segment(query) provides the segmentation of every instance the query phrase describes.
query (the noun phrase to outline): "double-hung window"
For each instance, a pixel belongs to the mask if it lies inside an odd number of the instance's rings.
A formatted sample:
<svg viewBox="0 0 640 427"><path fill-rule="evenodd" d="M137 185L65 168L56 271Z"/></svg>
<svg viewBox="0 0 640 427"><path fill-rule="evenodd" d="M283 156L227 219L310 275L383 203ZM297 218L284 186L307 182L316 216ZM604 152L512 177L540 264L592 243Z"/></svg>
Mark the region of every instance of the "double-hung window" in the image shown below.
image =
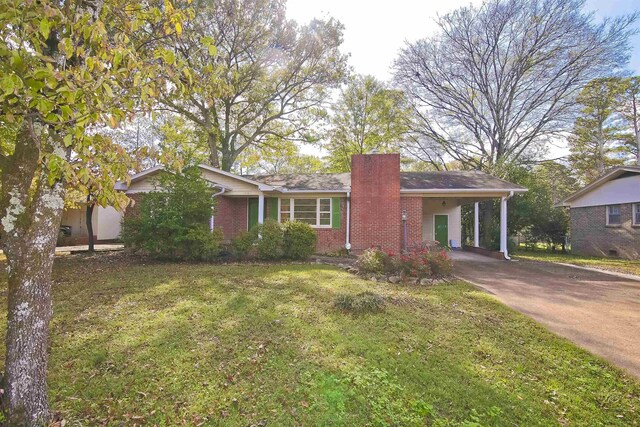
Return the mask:
<svg viewBox="0 0 640 427"><path fill-rule="evenodd" d="M637 203L633 204L633 211L632 209L633 215L633 225L640 226L640 203Z"/></svg>
<svg viewBox="0 0 640 427"><path fill-rule="evenodd" d="M331 227L332 211L332 204L330 198L288 198L290 199L280 198L280 222L284 222L289 220L293 220L306 223L314 227Z"/></svg>
<svg viewBox="0 0 640 427"><path fill-rule="evenodd" d="M622 221L621 220L621 205L608 205L606 214L606 225L621 225Z"/></svg>

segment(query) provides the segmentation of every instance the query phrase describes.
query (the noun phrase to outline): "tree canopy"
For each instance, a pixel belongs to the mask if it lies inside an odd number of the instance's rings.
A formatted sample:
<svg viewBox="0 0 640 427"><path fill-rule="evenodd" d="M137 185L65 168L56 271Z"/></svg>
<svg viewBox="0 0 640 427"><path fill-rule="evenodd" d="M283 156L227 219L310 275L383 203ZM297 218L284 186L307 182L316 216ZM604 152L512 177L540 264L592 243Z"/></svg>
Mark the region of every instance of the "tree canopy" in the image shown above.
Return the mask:
<svg viewBox="0 0 640 427"><path fill-rule="evenodd" d="M336 172L349 171L351 164L351 154L366 154L374 151L382 152L398 151L401 146L401 142L408 130L408 122L410 118L410 110L401 91L389 88L388 85L376 79L372 76L353 76L342 90L338 99L333 106L331 116L329 121L330 127L327 137L327 142L324 146L328 152L328 162L331 170Z"/></svg>
<svg viewBox="0 0 640 427"><path fill-rule="evenodd" d="M342 25L334 20L314 20L304 26L285 18L285 2L278 0L228 0L216 1L203 0L194 2L198 12L195 19L185 25L182 36L173 38L165 44L167 51L185 62L190 78L173 69L167 73L174 83L187 84L189 89L187 97L169 87L160 99L165 108L177 112L197 124L206 133L211 164L229 171L243 151L254 146L259 146L272 137L292 141L313 140L313 126L322 115L323 103L328 95L328 89L338 86L346 74L346 57L340 53L339 47L342 42Z"/></svg>
<svg viewBox="0 0 640 427"><path fill-rule="evenodd" d="M438 161L447 157L461 162L465 167L489 170L503 162L517 162L532 156L551 138L570 129L576 114L575 99L584 85L595 77L609 75L625 66L629 55L628 41L639 14L634 14L596 23L592 14L583 12L584 0L489 0L481 5L461 8L438 19L438 31L434 36L407 44L395 63L395 81L406 93L413 105L417 118L418 148L428 153L428 158Z"/></svg>

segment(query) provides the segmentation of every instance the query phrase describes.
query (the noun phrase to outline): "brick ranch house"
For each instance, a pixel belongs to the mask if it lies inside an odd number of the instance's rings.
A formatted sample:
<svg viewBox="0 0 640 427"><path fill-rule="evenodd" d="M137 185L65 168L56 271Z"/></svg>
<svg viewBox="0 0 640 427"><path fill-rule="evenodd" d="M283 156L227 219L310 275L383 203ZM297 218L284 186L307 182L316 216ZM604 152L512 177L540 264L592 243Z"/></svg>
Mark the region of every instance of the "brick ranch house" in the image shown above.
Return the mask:
<svg viewBox="0 0 640 427"><path fill-rule="evenodd" d="M596 256L613 256L634 259L640 258L640 166L625 166L614 168L588 185L574 193L557 205L570 208L570 214L571 250L573 254Z"/></svg>
<svg viewBox="0 0 640 427"><path fill-rule="evenodd" d="M210 225L222 230L226 241L233 239L236 235L269 218L279 221L296 220L308 223L317 231L317 253L327 253L346 248L357 254L374 245L393 252L426 241L436 240L447 246L461 247L461 205L469 203L476 203L474 244L479 247L478 202L498 198L502 200L501 207L501 253L508 258L506 241L507 200L515 194L527 191L522 187L478 171L418 172L400 172L400 154L353 155L351 173L276 175L238 175L206 165L200 165L202 176L218 189L215 196L217 203ZM119 186L133 200L139 199L143 193L157 190L157 174L162 172L162 167L155 167L132 176L129 186ZM124 214L135 214L135 205Z"/></svg>

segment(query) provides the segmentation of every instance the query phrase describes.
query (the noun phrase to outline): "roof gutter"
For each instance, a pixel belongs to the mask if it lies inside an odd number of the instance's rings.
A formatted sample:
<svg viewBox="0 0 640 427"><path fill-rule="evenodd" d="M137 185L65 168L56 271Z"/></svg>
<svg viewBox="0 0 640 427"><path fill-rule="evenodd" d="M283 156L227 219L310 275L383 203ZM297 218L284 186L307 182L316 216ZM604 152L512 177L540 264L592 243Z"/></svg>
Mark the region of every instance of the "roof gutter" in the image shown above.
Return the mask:
<svg viewBox="0 0 640 427"><path fill-rule="evenodd" d="M225 193L227 189L226 187L216 184L212 187L217 187L221 189L219 192L215 193L212 195L212 199L214 199L219 196ZM213 232L214 230L214 226L215 216L212 210L212 214L210 218L210 231Z"/></svg>

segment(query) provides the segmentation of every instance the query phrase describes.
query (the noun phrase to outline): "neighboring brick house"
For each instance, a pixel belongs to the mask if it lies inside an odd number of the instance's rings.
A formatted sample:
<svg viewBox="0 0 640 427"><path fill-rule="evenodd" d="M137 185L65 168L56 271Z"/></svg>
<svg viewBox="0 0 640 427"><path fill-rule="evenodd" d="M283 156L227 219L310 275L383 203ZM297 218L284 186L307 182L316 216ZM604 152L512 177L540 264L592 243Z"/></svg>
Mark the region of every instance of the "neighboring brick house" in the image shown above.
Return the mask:
<svg viewBox="0 0 640 427"><path fill-rule="evenodd" d="M598 256L612 256L633 259L640 259L640 166L635 166L616 167L590 184L571 195L558 205L570 207L570 220L571 250L573 254Z"/></svg>
<svg viewBox="0 0 640 427"><path fill-rule="evenodd" d="M216 209L210 225L222 230L226 240L230 240L238 234L269 218L279 221L295 220L308 223L316 230L318 237L316 250L321 254L347 248L356 253L373 246L394 251L425 241L439 240L443 245L461 247L461 205L480 201L497 198L502 198L503 214L504 253L506 257L506 200L514 194L527 191L521 187L480 172L470 171L428 172L401 172L399 154L353 155L351 173L241 176L206 165L200 165L202 176L218 188ZM156 190L157 176L163 169L156 167L132 176L130 186L119 188L134 198L140 193Z"/></svg>

